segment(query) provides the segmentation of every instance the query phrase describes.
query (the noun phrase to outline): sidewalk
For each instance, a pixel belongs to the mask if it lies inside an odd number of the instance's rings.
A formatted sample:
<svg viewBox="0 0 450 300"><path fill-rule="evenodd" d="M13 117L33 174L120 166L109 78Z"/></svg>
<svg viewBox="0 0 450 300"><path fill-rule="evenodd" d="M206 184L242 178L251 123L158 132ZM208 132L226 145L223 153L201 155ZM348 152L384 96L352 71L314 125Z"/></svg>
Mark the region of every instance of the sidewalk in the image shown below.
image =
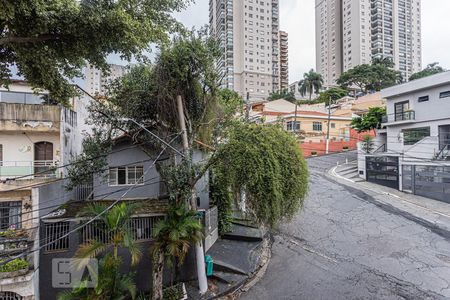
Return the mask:
<svg viewBox="0 0 450 300"><path fill-rule="evenodd" d="M411 194L401 192L395 189L371 183L359 178L356 163L351 161L350 163L337 166L329 170L327 176L331 179L349 187L360 191L369 196L381 205L388 205L405 213L408 218L423 222L428 226L450 238L450 204L435 200Z"/></svg>

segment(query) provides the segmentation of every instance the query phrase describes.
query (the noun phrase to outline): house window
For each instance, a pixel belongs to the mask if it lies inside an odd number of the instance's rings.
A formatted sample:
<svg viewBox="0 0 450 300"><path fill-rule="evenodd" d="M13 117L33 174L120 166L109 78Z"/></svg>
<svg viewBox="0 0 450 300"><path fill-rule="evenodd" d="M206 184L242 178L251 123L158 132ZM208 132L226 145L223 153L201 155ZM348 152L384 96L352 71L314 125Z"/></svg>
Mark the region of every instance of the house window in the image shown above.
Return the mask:
<svg viewBox="0 0 450 300"><path fill-rule="evenodd" d="M426 96L422 96L418 98L418 102L424 102L429 101L429 96L428 95Z"/></svg>
<svg viewBox="0 0 450 300"><path fill-rule="evenodd" d="M291 121L287 122L287 131L295 131L293 130L297 131L300 130L300 121Z"/></svg>
<svg viewBox="0 0 450 300"><path fill-rule="evenodd" d="M142 184L144 183L143 176L143 166L130 166L128 167L117 167L109 169L109 186L125 185Z"/></svg>
<svg viewBox="0 0 450 300"><path fill-rule="evenodd" d="M313 122L313 131L322 131L322 122Z"/></svg>
<svg viewBox="0 0 450 300"><path fill-rule="evenodd" d="M332 129L336 128L336 124L335 123L332 123L330 124L331 128L334 128Z"/></svg>
<svg viewBox="0 0 450 300"><path fill-rule="evenodd" d="M430 136L430 127L424 127L420 128L408 129L402 130L404 138L404 145L413 145L420 141L424 138Z"/></svg>
<svg viewBox="0 0 450 300"><path fill-rule="evenodd" d="M21 220L22 206L22 202L20 201L10 201L6 202L0 202L0 230L5 230L9 228L21 228Z"/></svg>
<svg viewBox="0 0 450 300"><path fill-rule="evenodd" d="M409 109L409 101L402 101L404 102L395 103L395 121L409 120L411 118L407 118L410 116L406 113Z"/></svg>
<svg viewBox="0 0 450 300"><path fill-rule="evenodd" d="M44 227L44 231L45 235L44 244L46 244L45 249L46 252L61 251L68 250L69 246L69 236L67 235L69 232L69 222L57 222L53 223L46 223Z"/></svg>
<svg viewBox="0 0 450 300"><path fill-rule="evenodd" d="M446 92L441 92L439 98L445 98L450 97L450 91L444 91Z"/></svg>

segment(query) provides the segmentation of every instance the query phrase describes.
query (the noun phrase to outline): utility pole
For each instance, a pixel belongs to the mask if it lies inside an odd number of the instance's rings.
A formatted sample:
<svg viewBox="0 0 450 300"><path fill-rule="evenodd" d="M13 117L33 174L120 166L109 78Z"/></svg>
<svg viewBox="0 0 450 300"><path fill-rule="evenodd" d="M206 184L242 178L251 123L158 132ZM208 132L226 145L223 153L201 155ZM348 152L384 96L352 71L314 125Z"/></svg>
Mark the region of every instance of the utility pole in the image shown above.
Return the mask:
<svg viewBox="0 0 450 300"><path fill-rule="evenodd" d="M329 97L328 112L328 119L327 130L326 147L326 154L329 154L329 146L330 130L331 112L331 96Z"/></svg>
<svg viewBox="0 0 450 300"><path fill-rule="evenodd" d="M199 291L201 295L205 294L208 288L205 268L204 253L202 242L196 243L195 248L198 282L199 282ZM177 97L177 107L180 127L182 131L182 142L184 153L187 159L189 159L192 165L192 157L190 156L190 152L185 120L182 98L179 94ZM193 188L190 203L193 210L197 211L197 208L195 188Z"/></svg>
<svg viewBox="0 0 450 300"><path fill-rule="evenodd" d="M295 100L295 107L294 122L294 134L298 133L297 132L297 100Z"/></svg>
<svg viewBox="0 0 450 300"><path fill-rule="evenodd" d="M250 113L250 107L249 92L247 92L246 97L245 104L246 102L246 116L245 121L247 122L249 121Z"/></svg>

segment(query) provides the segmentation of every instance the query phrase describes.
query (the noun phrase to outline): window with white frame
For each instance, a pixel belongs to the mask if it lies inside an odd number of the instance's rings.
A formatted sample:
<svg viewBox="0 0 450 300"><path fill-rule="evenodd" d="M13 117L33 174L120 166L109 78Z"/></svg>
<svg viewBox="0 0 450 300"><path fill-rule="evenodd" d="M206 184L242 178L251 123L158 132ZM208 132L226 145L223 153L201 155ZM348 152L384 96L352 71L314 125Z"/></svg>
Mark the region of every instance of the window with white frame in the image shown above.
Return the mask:
<svg viewBox="0 0 450 300"><path fill-rule="evenodd" d="M286 126L287 131L295 131L293 130L297 131L300 130L300 121L289 121L286 123L287 127Z"/></svg>
<svg viewBox="0 0 450 300"><path fill-rule="evenodd" d="M20 201L7 201L5 202L0 202L0 230L5 230L11 228L21 228L21 224L22 202Z"/></svg>
<svg viewBox="0 0 450 300"><path fill-rule="evenodd" d="M322 122L313 122L313 131L322 131Z"/></svg>
<svg viewBox="0 0 450 300"><path fill-rule="evenodd" d="M144 183L143 174L143 166L128 166L126 167L115 167L109 169L109 186L125 185L142 184Z"/></svg>

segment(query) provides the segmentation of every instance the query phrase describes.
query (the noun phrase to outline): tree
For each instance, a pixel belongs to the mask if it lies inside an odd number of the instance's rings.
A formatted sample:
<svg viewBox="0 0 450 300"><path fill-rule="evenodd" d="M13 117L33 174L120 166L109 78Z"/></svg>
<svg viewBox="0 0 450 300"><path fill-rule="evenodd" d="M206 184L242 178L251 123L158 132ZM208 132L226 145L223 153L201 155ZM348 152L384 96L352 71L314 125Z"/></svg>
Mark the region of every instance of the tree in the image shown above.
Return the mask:
<svg viewBox="0 0 450 300"><path fill-rule="evenodd" d="M163 276L164 262L168 261L170 265L175 265L175 260L178 260L177 266L182 266L190 247L196 243L201 242L203 237L202 225L200 224L198 214L194 211L189 209L182 203L175 203L169 209L165 220L158 222L155 227L155 239L151 251L155 271L152 278L153 294L152 299L163 299Z"/></svg>
<svg viewBox="0 0 450 300"><path fill-rule="evenodd" d="M285 218L292 218L302 206L308 187L308 168L295 138L280 127L276 126L251 124L237 124L232 130L228 142L220 146L217 152L218 159L213 167L213 174L219 175L215 188L221 190L220 196L225 198L219 201L230 201L230 197L236 201L235 195L245 192L246 198L246 206L259 223L270 226L274 226ZM227 174L221 177L220 174Z"/></svg>
<svg viewBox="0 0 450 300"><path fill-rule="evenodd" d="M220 78L215 67L216 59L220 57L216 42L202 32L188 33L175 37L171 43L162 46L153 64L136 66L127 74L112 85L107 95L109 102L95 103L91 108L90 118L105 145L113 144L112 137L124 131L139 144L143 151L153 156L155 149L160 149L162 145L144 130L131 122L124 122L122 118L132 118L164 139L179 134L181 130L177 113L177 96L181 94L183 110L187 124L188 145L196 145L201 149L209 149L209 154L204 157L201 162L193 163L189 157L193 154L186 150L185 158L175 164L175 159L168 165L157 165L158 171L167 186L171 202L177 205L175 210L179 210L179 205L190 203L192 193L197 182L218 164L225 166L229 158L227 154L245 155L245 147L252 149L260 148L259 156L265 156L264 149L275 149L270 152L269 160L253 159L254 169L240 172L249 174L246 183L249 187L256 187L261 185L261 172L274 165L278 167L274 177L266 176L267 180L276 179L276 186L268 184L277 189L266 196L262 193L256 194L253 189L249 189L253 204L259 201L261 206L269 207L274 206L277 210L262 220L273 225L283 218L292 216L301 206L307 187L307 167L296 142L289 134L279 128L274 131L262 131L258 139L252 138L252 132L245 130L245 139L239 143L238 131L242 124L238 113L243 101L235 92L219 89ZM185 248L170 248L178 253L187 248L186 240L191 239L191 245L195 243L196 230L190 225L188 232L177 233L181 225L187 224L182 220L191 220L193 206L185 208L181 216L170 211L162 229L158 230L158 239L161 243L159 254L154 255L154 287L155 297L161 297L162 261L166 256L167 242L170 241ZM82 157L98 157L99 153L85 153ZM89 147L88 150L103 153L99 147ZM74 170L72 174L83 176L86 171L80 172ZM255 215L262 216L262 211L258 208ZM75 169L83 166L83 164L74 164ZM282 198L286 200L280 208ZM97 170L103 169L96 163ZM226 147L232 141L234 146ZM274 204L271 196L276 196ZM216 198L217 204L223 200ZM263 144L257 140L262 138ZM251 183L258 180L258 184Z"/></svg>
<svg viewBox="0 0 450 300"><path fill-rule="evenodd" d="M173 12L183 9L188 0L165 0L159 1L147 0L137 1L131 0L115 1L101 0L97 1L81 0L51 0L41 1L5 0L1 2L0 17L0 86L8 84L12 75L10 69L14 65L20 74L34 87L49 90L53 98L63 103L76 92L67 79L81 76L81 69L88 62L104 71L108 71L107 56L113 53L120 54L123 59L129 60L133 57L142 57L141 52L149 47L151 43L168 41L168 32L173 32L181 28L172 15Z"/></svg>
<svg viewBox="0 0 450 300"><path fill-rule="evenodd" d="M293 92L289 92L288 89L285 89L271 93L268 99L268 100L272 101L275 100L282 99L286 100L290 102L295 102L296 100L295 95Z"/></svg>
<svg viewBox="0 0 450 300"><path fill-rule="evenodd" d="M127 249L131 256L131 261L132 265L136 265L139 261L142 255L137 243L134 238L129 226L129 222L136 209L136 205L123 203L121 203L113 206L111 209L107 210L108 205L96 203L89 205L79 213L79 216L89 217L98 216L100 221L97 225L99 231L104 233L104 235L110 240L92 240L80 245L75 255L77 258L89 258L96 257L101 253L105 252L111 245L113 249L113 257L116 261L118 258L118 251L120 247ZM99 215L106 210L108 212L106 213Z"/></svg>
<svg viewBox="0 0 450 300"><path fill-rule="evenodd" d="M402 81L401 73L393 69L393 63L388 59L375 59L371 65L365 64L359 65L341 74L337 82L340 86L347 89L353 86L357 86L362 92L367 93L370 91L379 91L384 88L403 82Z"/></svg>
<svg viewBox="0 0 450 300"><path fill-rule="evenodd" d="M318 101L323 102L327 105L329 105L329 102L331 98L332 103L348 95L348 90L337 87L332 87L323 92L320 93L318 98L317 99Z"/></svg>
<svg viewBox="0 0 450 300"><path fill-rule="evenodd" d="M299 83L299 91L302 96L309 94L309 100L311 100L312 96L313 93L318 94L323 84L323 79L322 75L316 72L312 69L307 73L304 73L303 78Z"/></svg>
<svg viewBox="0 0 450 300"><path fill-rule="evenodd" d="M409 79L410 81L426 77L432 75L437 74L443 72L445 72L445 69L440 66L438 62L433 62L435 63L428 64L426 68L421 71L418 72L411 75Z"/></svg>
<svg viewBox="0 0 450 300"><path fill-rule="evenodd" d="M87 287L86 281L82 281L80 285L74 288L72 291L60 294L58 300L79 299L118 299L128 294L134 299L136 292L136 287L133 281L134 274L120 274L120 268L122 264L122 260L118 253L119 248L124 248L128 250L131 256L131 261L132 265L136 265L139 261L142 254L132 234L129 222L136 209L136 205L128 204L122 202L107 210L108 205L95 203L89 205L79 213L79 217L91 217L100 215L98 223L94 223L98 231L108 240L90 240L85 243L80 245L74 257L83 258L92 258L97 257L101 254L106 252L112 247L112 253L108 253L100 259L99 264L98 286L92 289ZM106 210L106 213L99 215Z"/></svg>
<svg viewBox="0 0 450 300"><path fill-rule="evenodd" d="M122 274L119 271L122 262L121 258L115 260L113 256L109 253L99 259L98 267L97 286L89 289L87 284L91 279L84 279L79 283L81 284L70 291L60 293L57 298L59 300L93 300L116 299L123 299L124 297L129 295L133 299L135 299L137 290L134 280L134 273Z"/></svg>
<svg viewBox="0 0 450 300"><path fill-rule="evenodd" d="M352 120L351 124L352 128L358 131L359 133L372 130L373 129L381 129L382 117L387 114L386 113L386 108L382 107L371 107L373 108L369 108L369 111L361 117L355 118Z"/></svg>
<svg viewBox="0 0 450 300"><path fill-rule="evenodd" d="M369 135L365 135L363 138L362 147L363 151L367 154L370 154L373 150L374 146L373 137Z"/></svg>

